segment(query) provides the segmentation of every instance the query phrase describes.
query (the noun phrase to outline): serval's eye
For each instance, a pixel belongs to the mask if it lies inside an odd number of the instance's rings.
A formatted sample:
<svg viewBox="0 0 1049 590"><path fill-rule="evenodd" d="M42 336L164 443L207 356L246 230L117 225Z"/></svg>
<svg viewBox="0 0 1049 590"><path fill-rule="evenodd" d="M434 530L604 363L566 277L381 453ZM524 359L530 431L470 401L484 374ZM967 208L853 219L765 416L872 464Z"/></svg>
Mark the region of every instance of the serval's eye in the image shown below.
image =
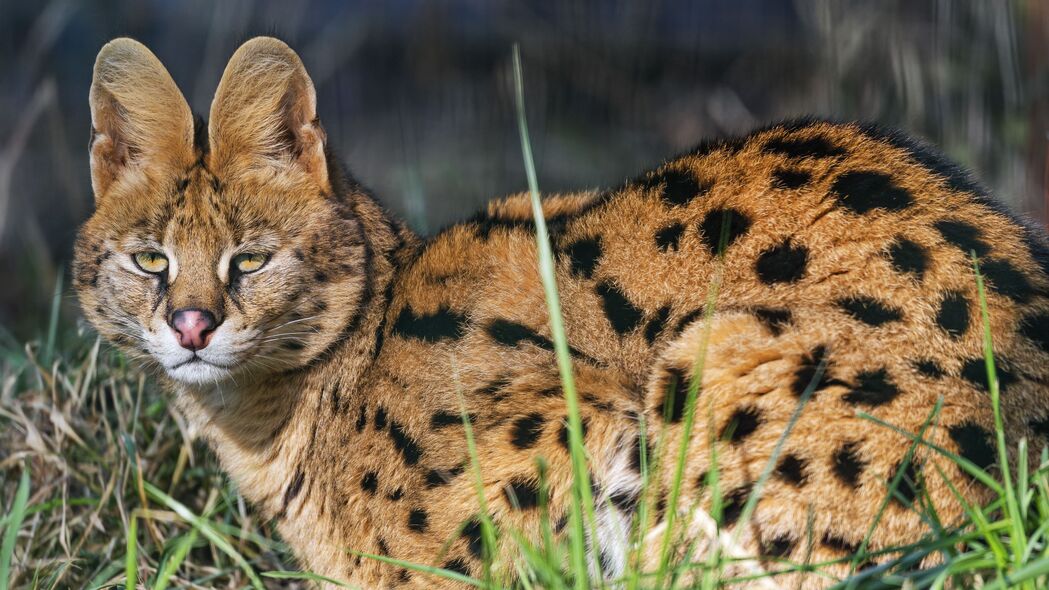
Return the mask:
<svg viewBox="0 0 1049 590"><path fill-rule="evenodd" d="M148 273L155 274L159 274L165 272L168 267L168 260L165 255L154 251L149 251L145 252L134 253L133 258L137 266L142 270Z"/></svg>
<svg viewBox="0 0 1049 590"><path fill-rule="evenodd" d="M234 257L232 261L232 265L235 270L241 273L250 273L259 270L268 260L268 255L259 253L243 253Z"/></svg>

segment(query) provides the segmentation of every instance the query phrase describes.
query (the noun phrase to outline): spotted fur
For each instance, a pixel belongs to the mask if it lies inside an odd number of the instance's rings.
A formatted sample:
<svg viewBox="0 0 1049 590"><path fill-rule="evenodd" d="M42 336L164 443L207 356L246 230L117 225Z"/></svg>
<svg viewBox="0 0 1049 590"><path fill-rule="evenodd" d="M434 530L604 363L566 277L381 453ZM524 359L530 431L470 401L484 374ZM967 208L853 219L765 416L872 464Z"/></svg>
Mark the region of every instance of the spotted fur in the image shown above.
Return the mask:
<svg viewBox="0 0 1049 590"><path fill-rule="evenodd" d="M92 175L97 210L78 235L74 273L84 314L109 341L157 366L197 434L210 443L246 498L276 526L308 570L365 587L457 587L452 582L353 556L348 548L481 575L483 519L538 539L544 512L563 534L571 477L563 400L538 265L531 204L525 195L513 195L424 241L390 217L326 150L311 82L296 54L280 41L259 37L239 48L223 75L207 126L195 121L160 61L134 40L115 40L100 51L92 87ZM739 139L705 144L611 190L547 197L542 208L550 230L598 507L599 535L589 541L592 567L614 578L631 554L626 538L641 498L641 464L653 468L656 527L674 510L691 538L703 539L706 528L687 511L714 504L709 475L716 455L724 527L744 527L743 544L754 555L814 563L838 559L859 547L893 479L902 481L871 537L870 550L910 543L932 532L911 507L920 497L948 527L963 517L952 487L970 503L988 500L986 490L929 447L910 448L907 438L858 415L864 411L907 432L919 432L938 400L944 405L924 434L931 443L993 470L995 458L973 255L988 282L987 305L1002 389L1002 411L1010 444L1025 436L1041 447L1049 434L1049 276L1045 234L1018 221L959 170L928 147L874 127L807 120L767 127ZM211 311L220 323L209 346L189 354L172 342L170 314L185 306ZM676 506L666 506L674 462L658 457L656 440L675 450L687 433L692 439L685 463L685 489ZM806 399L750 520L742 522L742 509L798 405ZM483 515L469 468L464 415L473 430L487 498ZM134 267L131 256L142 248L162 251L172 262L168 273L151 276ZM251 275L229 272L230 255L250 248L269 254L265 268ZM782 583L823 588L830 579L813 575ZM492 549L508 560L515 552L510 542ZM638 438L642 420L651 440ZM847 565L826 570L844 576Z"/></svg>

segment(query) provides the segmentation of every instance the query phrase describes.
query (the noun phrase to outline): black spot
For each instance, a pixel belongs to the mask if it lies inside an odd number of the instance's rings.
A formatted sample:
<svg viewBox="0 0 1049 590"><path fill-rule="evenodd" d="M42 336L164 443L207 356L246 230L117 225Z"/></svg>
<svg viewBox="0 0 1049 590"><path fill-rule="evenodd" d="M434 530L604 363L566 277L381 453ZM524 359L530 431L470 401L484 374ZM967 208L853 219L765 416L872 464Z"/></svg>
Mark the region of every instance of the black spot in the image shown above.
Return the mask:
<svg viewBox="0 0 1049 590"><path fill-rule="evenodd" d="M298 468L295 473L292 479L285 490L282 502L281 514L285 514L290 504L297 496L300 492L304 483L305 474L301 468Z"/></svg>
<svg viewBox="0 0 1049 590"><path fill-rule="evenodd" d="M752 310L758 319L772 335L779 336L783 331L784 327L790 323L792 318L792 314L789 310L780 308L765 308L763 307Z"/></svg>
<svg viewBox="0 0 1049 590"><path fill-rule="evenodd" d="M879 326L892 321L898 321L902 319L902 311L886 305L871 297L858 295L840 299L835 304L855 319L871 326Z"/></svg>
<svg viewBox="0 0 1049 590"><path fill-rule="evenodd" d="M923 360L916 361L914 365L918 372L927 377L939 379L945 375L944 370L934 361L926 359L921 359Z"/></svg>
<svg viewBox="0 0 1049 590"><path fill-rule="evenodd" d="M588 238L576 241L566 247L565 251L569 257L572 271L574 275L590 279L602 253L601 243L599 238Z"/></svg>
<svg viewBox="0 0 1049 590"><path fill-rule="evenodd" d="M315 273L314 278L315 281L321 283L326 282L328 277L325 273L319 271Z"/></svg>
<svg viewBox="0 0 1049 590"><path fill-rule="evenodd" d="M803 158L807 157L818 158L827 158L845 155L845 151L841 148L832 144L826 139L822 137L818 137L795 139L788 139L780 137L769 140L762 149L767 153L778 154L791 158Z"/></svg>
<svg viewBox="0 0 1049 590"><path fill-rule="evenodd" d="M426 487L431 488L446 485L463 472L465 468L462 464L449 469L431 469L426 476Z"/></svg>
<svg viewBox="0 0 1049 590"><path fill-rule="evenodd" d="M558 435L559 442L566 451L570 451L570 446L568 422L568 418L566 416L562 422ZM581 420L581 436L584 442L586 437L589 421L586 417Z"/></svg>
<svg viewBox="0 0 1049 590"><path fill-rule="evenodd" d="M504 486L504 495L510 506L523 510L531 509L538 505L539 495L539 490L536 483L532 481L523 479L513 479Z"/></svg>
<svg viewBox="0 0 1049 590"><path fill-rule="evenodd" d="M376 493L378 486L378 482L377 473L373 471L368 471L363 477L360 484L362 489L370 494L374 495Z"/></svg>
<svg viewBox="0 0 1049 590"><path fill-rule="evenodd" d="M409 513L408 522L408 528L415 532L421 533L426 532L428 525L428 513L423 509L418 508L412 509Z"/></svg>
<svg viewBox="0 0 1049 590"><path fill-rule="evenodd" d="M433 314L416 316L409 306L402 309L393 326L393 332L405 338L412 338L430 342L436 342L449 339L456 340L462 337L467 320L464 315L442 308Z"/></svg>
<svg viewBox="0 0 1049 590"><path fill-rule="evenodd" d="M399 580L401 584L407 584L411 579L411 573L407 569L401 568L398 574Z"/></svg>
<svg viewBox="0 0 1049 590"><path fill-rule="evenodd" d="M954 338L962 336L968 328L970 317L970 311L969 302L961 292L951 292L946 294L940 305L936 318L937 325Z"/></svg>
<svg viewBox="0 0 1049 590"><path fill-rule="evenodd" d="M760 410L752 406L737 408L721 432L719 436L722 440L728 440L734 443L738 443L756 431L763 421Z"/></svg>
<svg viewBox="0 0 1049 590"><path fill-rule="evenodd" d="M848 541L842 537L826 532L822 539L822 544L826 547L838 550L848 554L855 554L859 549L859 544Z"/></svg>
<svg viewBox="0 0 1049 590"><path fill-rule="evenodd" d="M804 484L807 478L806 470L807 468L807 461L793 454L787 454L782 458L777 466L775 473L781 480L796 486L800 486Z"/></svg>
<svg viewBox="0 0 1049 590"><path fill-rule="evenodd" d="M670 170L658 175L650 179L647 183L647 188L663 187L661 196L664 202L671 206L675 206L688 204L691 200L706 191L691 174L683 172Z"/></svg>
<svg viewBox="0 0 1049 590"><path fill-rule="evenodd" d="M670 368L666 371L668 377L664 383L664 397L660 409L665 420L672 423L680 422L684 416L689 388L689 380L682 369Z"/></svg>
<svg viewBox="0 0 1049 590"><path fill-rule="evenodd" d="M987 375L986 362L985 357L975 357L965 362L961 368L960 376L982 390L990 391ZM1004 393L1009 386L1017 380L1010 370L1005 369L999 357L995 364L995 373L998 381L1000 393Z"/></svg>
<svg viewBox="0 0 1049 590"><path fill-rule="evenodd" d="M560 534L566 527L569 521L569 514L565 512L554 524L554 532Z"/></svg>
<svg viewBox="0 0 1049 590"><path fill-rule="evenodd" d="M401 454L406 464L411 465L417 464L423 452L415 440L406 433L401 425L395 421L391 421L391 425L389 433L395 446Z"/></svg>
<svg viewBox="0 0 1049 590"><path fill-rule="evenodd" d="M479 519L475 518L465 524L460 535L467 540L470 552L477 558L481 558L483 553L482 527Z"/></svg>
<svg viewBox="0 0 1049 590"><path fill-rule="evenodd" d="M987 281L990 289L999 294L1009 298L1018 303L1027 303L1034 294L1034 289L1024 274L1019 271L1007 261L999 259L992 259L982 262L979 266L979 270Z"/></svg>
<svg viewBox="0 0 1049 590"><path fill-rule="evenodd" d="M655 241L658 248L664 252L679 250L679 242L684 230L684 226L679 223L674 223L659 230L655 236Z"/></svg>
<svg viewBox="0 0 1049 590"><path fill-rule="evenodd" d="M540 435L542 434L545 423L545 419L543 415L539 413L534 413L516 419L513 424L511 431L511 442L517 449L528 449L535 445Z"/></svg>
<svg viewBox="0 0 1049 590"><path fill-rule="evenodd" d="M398 501L403 498L404 492L402 488L398 487L388 494L387 498L392 501Z"/></svg>
<svg viewBox="0 0 1049 590"><path fill-rule="evenodd" d="M377 537L376 542L377 540L378 554L384 556L390 556L390 551L388 545L385 540L381 537Z"/></svg>
<svg viewBox="0 0 1049 590"><path fill-rule="evenodd" d="M785 534L768 541L762 544L762 552L765 556L777 558L785 558L792 553L796 542L790 535Z"/></svg>
<svg viewBox="0 0 1049 590"><path fill-rule="evenodd" d="M387 415L385 409L381 406L377 406L374 417L374 425L376 430L383 430L387 423Z"/></svg>
<svg viewBox="0 0 1049 590"><path fill-rule="evenodd" d="M934 223L934 226L946 241L960 248L967 258L971 256L971 252L975 251L978 257L983 257L990 252L990 245L982 240L982 231L977 227L966 222L955 220L941 220Z"/></svg>
<svg viewBox="0 0 1049 590"><path fill-rule="evenodd" d="M897 485L893 499L905 506L911 506L919 494L920 475L919 474L920 469L917 467L912 459L907 465L905 470ZM901 466L897 464L893 469L888 480L890 486L898 474Z"/></svg>
<svg viewBox="0 0 1049 590"><path fill-rule="evenodd" d="M681 318L677 323L675 327L676 334L682 331L690 324L701 317L705 311L702 309L697 309L690 312Z"/></svg>
<svg viewBox="0 0 1049 590"><path fill-rule="evenodd" d="M713 255L720 254L737 240L745 234L751 225L750 219L743 213L735 209L716 209L708 212L700 226L700 238Z"/></svg>
<svg viewBox="0 0 1049 590"><path fill-rule="evenodd" d="M886 368L881 368L876 370L860 372L856 377L856 384L849 393L844 396L844 401L855 404L862 404L874 406L879 406L890 402L900 394L899 389L890 377Z"/></svg>
<svg viewBox="0 0 1049 590"><path fill-rule="evenodd" d="M479 393L490 397L496 401L503 399L506 395L504 390L511 384L510 378L505 376L498 377L481 388L476 391Z"/></svg>
<svg viewBox="0 0 1049 590"><path fill-rule="evenodd" d="M802 357L799 365L795 372L791 390L799 399L811 386L813 393L834 385L843 384L830 376L830 364L826 347L821 345L816 347L809 353ZM813 384L814 380L821 363L823 367L819 382Z"/></svg>
<svg viewBox="0 0 1049 590"><path fill-rule="evenodd" d="M367 413L366 406L362 405L360 409L358 417L355 426L357 432L362 432L366 425L367 419Z"/></svg>
<svg viewBox="0 0 1049 590"><path fill-rule="evenodd" d="M772 174L772 185L774 188L790 190L798 189L811 181L811 175L808 171L798 170L777 169Z"/></svg>
<svg viewBox="0 0 1049 590"><path fill-rule="evenodd" d="M610 282L603 282L596 286L596 292L601 298L604 311L612 327L618 334L623 335L635 329L642 320L642 311L631 303L620 289Z"/></svg>
<svg viewBox="0 0 1049 590"><path fill-rule="evenodd" d="M563 397L563 389L559 386L555 386L542 389L536 392L536 394L542 397L559 398Z"/></svg>
<svg viewBox="0 0 1049 590"><path fill-rule="evenodd" d="M662 521L665 515L667 507L667 496L665 490L657 497L655 514L656 518L656 521Z"/></svg>
<svg viewBox="0 0 1049 590"><path fill-rule="evenodd" d="M494 321L486 327L486 332L498 343L505 346L516 347L522 342L528 342L542 349L553 352L554 348L553 342L524 325L506 320L500 319ZM599 364L594 360L569 345L569 353L573 356L594 364Z"/></svg>
<svg viewBox="0 0 1049 590"><path fill-rule="evenodd" d="M1044 313L1025 317L1020 323L1020 333L1033 342L1044 352L1049 353L1049 314Z"/></svg>
<svg viewBox="0 0 1049 590"><path fill-rule="evenodd" d="M929 257L925 247L905 238L899 238L889 248L890 263L897 272L913 274L917 279L922 280L929 263Z"/></svg>
<svg viewBox="0 0 1049 590"><path fill-rule="evenodd" d="M959 454L980 468L987 470L997 462L996 450L989 442L991 435L986 429L974 423L964 423L948 427L949 436L959 448Z"/></svg>
<svg viewBox="0 0 1049 590"><path fill-rule="evenodd" d="M1049 415L1040 419L1032 419L1029 423L1030 428L1037 434L1045 438L1049 438Z"/></svg>
<svg viewBox="0 0 1049 590"><path fill-rule="evenodd" d="M1043 352L1049 352L1049 314L1043 314L1045 313L1026 317L1021 322L1021 326L1020 330L1021 334L1035 343Z"/></svg>
<svg viewBox="0 0 1049 590"><path fill-rule="evenodd" d="M859 479L867 463L859 455L857 442L848 442L841 447L833 456L833 469L835 474L842 482L851 487L857 487L859 483Z"/></svg>
<svg viewBox="0 0 1049 590"><path fill-rule="evenodd" d="M832 185L831 191L836 194L842 207L859 214L867 213L876 208L880 208L892 211L899 211L905 209L914 203L913 197L909 192L895 185L889 176L881 173L868 171L847 172L839 176Z"/></svg>
<svg viewBox="0 0 1049 590"><path fill-rule="evenodd" d="M723 498L723 502L720 526L723 528L730 527L736 523L741 515L746 502L751 490L751 485L744 485L731 491Z"/></svg>
<svg viewBox="0 0 1049 590"><path fill-rule="evenodd" d="M548 339L541 336L533 330L524 325L506 320L494 320L486 329L487 333L498 343L506 346L515 347L523 341L532 343L546 350L554 351L553 343Z"/></svg>
<svg viewBox="0 0 1049 590"><path fill-rule="evenodd" d="M637 492L619 491L609 495L609 501L619 510L626 514L630 514L634 512L639 502L639 496Z"/></svg>
<svg viewBox="0 0 1049 590"><path fill-rule="evenodd" d="M793 245L787 241L764 251L757 259L755 269L760 280L765 284L790 283L798 281L805 275L808 259L808 249L800 245Z"/></svg>
<svg viewBox="0 0 1049 590"><path fill-rule="evenodd" d="M647 440L643 440L640 436L633 440L631 455L631 466L636 473L641 473L642 469L642 448L644 445L644 456L646 463L646 467L651 466L653 459L652 450Z"/></svg>
<svg viewBox="0 0 1049 590"><path fill-rule="evenodd" d="M696 478L696 486L697 490L702 490L706 488L710 485L710 472L705 470L700 472Z"/></svg>
<svg viewBox="0 0 1049 590"><path fill-rule="evenodd" d="M456 558L447 562L443 565L443 569L460 574L464 576L469 576L470 574L468 563L462 558Z"/></svg>
<svg viewBox="0 0 1049 590"><path fill-rule="evenodd" d="M458 414L442 411L437 411L431 417L430 424L432 429L441 429L449 426L461 424L462 422L462 416ZM468 418L472 424L476 421L474 415L468 415Z"/></svg>
<svg viewBox="0 0 1049 590"><path fill-rule="evenodd" d="M612 557L603 549L598 551L598 556L601 572L605 574L606 576L611 574L614 570L615 563Z"/></svg>
<svg viewBox="0 0 1049 590"><path fill-rule="evenodd" d="M670 306L664 306L657 311L656 316L651 319L645 327L644 334L646 341L651 345L665 328L666 322L669 316L670 310Z"/></svg>

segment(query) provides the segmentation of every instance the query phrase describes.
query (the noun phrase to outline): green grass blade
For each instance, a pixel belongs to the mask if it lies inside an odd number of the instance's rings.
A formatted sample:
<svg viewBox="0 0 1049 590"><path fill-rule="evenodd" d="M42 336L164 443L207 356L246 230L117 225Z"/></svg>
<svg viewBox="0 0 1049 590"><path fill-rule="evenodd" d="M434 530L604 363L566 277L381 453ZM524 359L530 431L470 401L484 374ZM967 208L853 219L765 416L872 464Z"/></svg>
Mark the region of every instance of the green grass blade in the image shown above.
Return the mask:
<svg viewBox="0 0 1049 590"><path fill-rule="evenodd" d="M906 469L915 459L914 455L918 445L918 440L924 440L925 433L942 410L943 397L939 396L935 404L916 435L916 440L911 442L898 469L889 483L886 495L882 500L876 513L856 553L852 558L850 564L850 574L854 573L861 561L869 556L866 552L870 541L905 475ZM916 487L917 482L913 482Z"/></svg>
<svg viewBox="0 0 1049 590"><path fill-rule="evenodd" d="M998 455L1007 514L1013 528L1010 540L1014 559L1019 559L1026 551L1025 543L1027 538L1023 526L1023 519L1020 512L1015 490L1012 484L1000 404L1000 388L996 372L990 323L985 288L977 257L973 251L972 258L980 306L983 337L983 345L987 379L991 395Z"/></svg>
<svg viewBox="0 0 1049 590"><path fill-rule="evenodd" d="M264 572L261 575L268 578L284 580L301 580L327 583L343 588L353 588L353 587L339 580L308 572L277 570L276 571Z"/></svg>
<svg viewBox="0 0 1049 590"><path fill-rule="evenodd" d="M732 536L733 545L737 544L760 498L763 488L775 469L780 455L790 433L801 415L802 411L814 392L821 380L826 367L826 359L821 359L814 372L811 381L806 387L766 463L753 487L752 491L743 508Z"/></svg>
<svg viewBox="0 0 1049 590"><path fill-rule="evenodd" d="M171 553L164 559L159 567L153 587L153 590L165 590L167 587L171 578L185 559L196 540L198 534L196 529L191 529L188 533L177 540Z"/></svg>
<svg viewBox="0 0 1049 590"><path fill-rule="evenodd" d="M519 132L536 229L536 238L539 255L539 266L547 304L550 327L567 407L570 454L573 471L573 485L570 517L571 529L570 539L572 567L576 582L575 587L580 590L587 588L588 582L583 512L585 506L593 530L593 502L583 443L582 426L567 340L560 311L559 297L555 273L555 263L539 195L537 178L531 149L524 103L523 77L519 47L515 44L513 51L513 61L515 88L515 99Z"/></svg>
<svg viewBox="0 0 1049 590"><path fill-rule="evenodd" d="M491 580L491 568L492 562L497 556L497 542L494 525L491 520L488 508L483 479L470 417L465 401L460 390L456 392L459 399L461 418L463 425L475 488L480 510L479 518L482 537L482 554L488 557L482 560L484 578L486 582Z"/></svg>
<svg viewBox="0 0 1049 590"><path fill-rule="evenodd" d="M129 522L126 543L125 568L125 590L135 590L137 586L137 526L138 518L133 513L129 518Z"/></svg>
<svg viewBox="0 0 1049 590"><path fill-rule="evenodd" d="M56 276L56 280L51 303L47 337L42 357L45 363L49 363L53 360L61 307L61 296L63 284L63 278L62 267L60 264Z"/></svg>
<svg viewBox="0 0 1049 590"><path fill-rule="evenodd" d="M103 587L110 587L107 583L109 579L118 573L123 566L119 560L114 560L103 567L91 580L85 587L89 590L98 590Z"/></svg>
<svg viewBox="0 0 1049 590"><path fill-rule="evenodd" d="M155 500L163 504L196 529L218 549L229 557L236 563L249 579L254 587L259 590L263 590L264 587L261 580L247 560L236 550L225 536L221 533L208 521L196 515L184 505L169 496L161 490L148 482L143 482L146 492Z"/></svg>
<svg viewBox="0 0 1049 590"><path fill-rule="evenodd" d="M457 572L437 567L400 560L380 555L350 550L351 554L358 555L362 557L397 566L414 571L433 575L445 579L464 583L476 587L482 587L485 585L480 581Z"/></svg>
<svg viewBox="0 0 1049 590"><path fill-rule="evenodd" d="M12 505L6 515L7 524L4 530L3 540L0 544L0 590L8 590L11 574L11 565L18 533L24 519L29 495L30 481L28 463L23 468L18 487Z"/></svg>
<svg viewBox="0 0 1049 590"><path fill-rule="evenodd" d="M670 564L671 548L678 504L695 418L695 414L712 326L712 320L717 296L720 286L723 266L718 266L714 278L709 286L703 316L703 331L699 348L693 363L691 380L687 389L681 442L678 451L673 479L669 492L665 522L665 530L660 551L660 558L657 579L657 586L661 587Z"/></svg>

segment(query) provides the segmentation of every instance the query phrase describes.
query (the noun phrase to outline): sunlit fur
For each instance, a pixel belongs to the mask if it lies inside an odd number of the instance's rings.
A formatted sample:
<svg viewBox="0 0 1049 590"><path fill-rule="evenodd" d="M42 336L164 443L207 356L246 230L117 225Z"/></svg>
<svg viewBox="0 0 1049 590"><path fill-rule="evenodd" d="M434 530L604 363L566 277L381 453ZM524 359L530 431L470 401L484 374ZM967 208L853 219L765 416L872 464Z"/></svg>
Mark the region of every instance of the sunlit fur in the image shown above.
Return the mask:
<svg viewBox="0 0 1049 590"><path fill-rule="evenodd" d="M716 472L725 532L740 526L740 512L789 423L794 425L735 550L765 558L728 566L733 575L792 563L836 562L816 572L777 577L785 587L820 588L849 573L849 558L870 532L869 551L915 542L930 533L929 512L949 527L964 520L963 504L989 501L989 491L932 448L918 447L901 499L883 500L910 447L909 438L861 416L863 412L906 432L919 432L938 402L943 404L925 436L939 447L995 470L980 313L971 255L975 250L987 280L987 309L1003 391L1001 412L1010 449L1023 436L1040 449L1049 434L1049 253L1043 231L1023 226L959 170L927 147L872 127L807 120L768 127L736 140L705 144L615 188L546 198L545 204L597 508L597 535L588 532L588 567L614 579L634 560L626 532L642 495L641 450L653 468L648 513L657 536L674 513L686 535L670 552L705 561L715 527L689 510L717 506L708 475ZM126 38L113 41L99 53L92 90L94 216L79 230L74 272L83 312L102 335L161 376L194 433L209 442L244 497L278 528L306 569L362 587L450 588L458 583L355 556L350 549L483 576L479 510L461 411L470 419L488 515L503 534L494 556L498 574L512 580L520 551L512 530L533 541L543 536L537 463L542 459L554 536L563 540L573 477L566 445L566 406L555 361L529 199L514 195L423 242L391 217L337 166L316 116L314 87L297 55L279 40L258 37L241 46L226 68L206 125L194 122L174 82L148 49ZM195 353L178 345L168 318L185 307L209 310L221 321L209 344ZM167 274L145 274L132 261L142 251L160 251L170 260ZM679 502L668 506L681 442L690 435ZM258 271L236 275L231 262L239 252L269 256ZM683 402L691 378L701 379L690 433ZM644 569L659 563L662 536L640 547ZM810 382L814 392L795 422L790 422Z"/></svg>

